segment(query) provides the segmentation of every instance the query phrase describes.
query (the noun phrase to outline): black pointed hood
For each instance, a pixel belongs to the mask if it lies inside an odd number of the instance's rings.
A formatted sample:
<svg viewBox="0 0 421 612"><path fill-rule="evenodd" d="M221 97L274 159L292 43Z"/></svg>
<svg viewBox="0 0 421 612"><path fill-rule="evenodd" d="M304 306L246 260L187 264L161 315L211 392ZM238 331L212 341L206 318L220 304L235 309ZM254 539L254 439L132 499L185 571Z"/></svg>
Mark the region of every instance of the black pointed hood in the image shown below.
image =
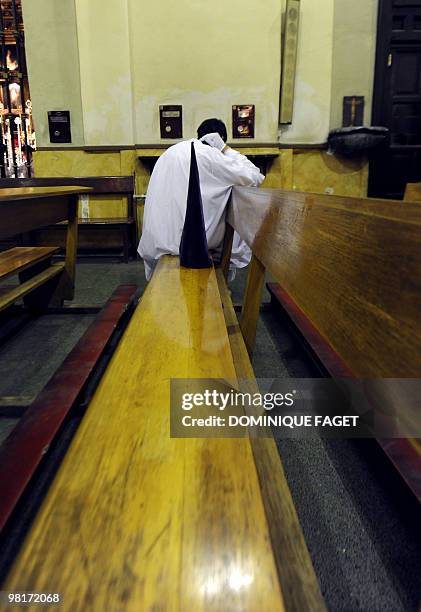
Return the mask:
<svg viewBox="0 0 421 612"><path fill-rule="evenodd" d="M180 257L180 265L184 267L198 269L212 267L212 261L209 255L204 220L198 168L195 153L194 144L192 141L191 146L191 156L190 171L188 191L186 212L183 230L179 249Z"/></svg>

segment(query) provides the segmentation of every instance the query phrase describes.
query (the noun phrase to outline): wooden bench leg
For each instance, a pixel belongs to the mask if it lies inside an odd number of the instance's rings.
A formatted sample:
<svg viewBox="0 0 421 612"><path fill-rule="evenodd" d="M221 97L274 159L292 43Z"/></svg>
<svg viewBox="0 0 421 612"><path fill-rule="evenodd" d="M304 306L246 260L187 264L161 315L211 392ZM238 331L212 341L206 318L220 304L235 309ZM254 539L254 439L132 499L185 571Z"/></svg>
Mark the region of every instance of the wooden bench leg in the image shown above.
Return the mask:
<svg viewBox="0 0 421 612"><path fill-rule="evenodd" d="M262 292L265 278L265 268L261 262L253 255L251 261L248 275L244 301L241 316L240 327L250 356L253 351Z"/></svg>
<svg viewBox="0 0 421 612"><path fill-rule="evenodd" d="M79 199L77 195L69 197L68 212L68 223L66 235L65 268L61 277L50 305L54 307L61 307L64 300L72 300L74 296L76 268L78 237L78 213Z"/></svg>

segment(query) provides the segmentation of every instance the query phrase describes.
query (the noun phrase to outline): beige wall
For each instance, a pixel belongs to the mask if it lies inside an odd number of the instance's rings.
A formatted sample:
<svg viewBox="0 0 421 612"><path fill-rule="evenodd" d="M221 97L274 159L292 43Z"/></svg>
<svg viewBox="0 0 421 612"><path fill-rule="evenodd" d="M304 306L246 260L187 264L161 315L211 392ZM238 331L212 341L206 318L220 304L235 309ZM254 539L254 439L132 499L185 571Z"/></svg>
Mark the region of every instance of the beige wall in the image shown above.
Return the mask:
<svg viewBox="0 0 421 612"><path fill-rule="evenodd" d="M208 116L217 116L227 122L231 133L231 107L235 104L256 104L256 142L276 142L279 92L281 5L280 0L267 0L260 2L253 0L214 0L207 2L192 0L161 0L155 3L148 0L129 0L136 122L136 143L160 143L158 109L159 104L182 104L184 116L184 137L192 137L198 124Z"/></svg>
<svg viewBox="0 0 421 612"><path fill-rule="evenodd" d="M78 49L74 0L22 0L25 29L26 49L29 79L34 115L38 146L50 146L48 129L47 110L70 110L73 145L83 145L84 141Z"/></svg>
<svg viewBox="0 0 421 612"><path fill-rule="evenodd" d="M331 128L337 128L342 126L342 105L344 96L358 95L365 97L365 124L370 126L373 88L374 71L377 25L378 0L335 0L332 85Z"/></svg>
<svg viewBox="0 0 421 612"><path fill-rule="evenodd" d="M80 63L82 104L83 109L85 140L88 145L125 145L134 144L133 114L128 12L127 0L75 0Z"/></svg>
<svg viewBox="0 0 421 612"><path fill-rule="evenodd" d="M349 95L363 95L365 99L365 123L370 124L373 87L376 38L378 0L301 0L299 40L297 62L294 112L291 126L280 128L280 143L309 144L325 142L329 130L342 126L342 107L343 97Z"/></svg>
<svg viewBox="0 0 421 612"><path fill-rule="evenodd" d="M208 116L219 116L231 127L231 108L233 104L256 104L256 141L277 141L280 51L281 0L267 0L257 3L253 0L215 0L208 2L193 0L161 0L155 3L148 0L30 0L24 0L29 75L40 145L49 146L46 109L70 109L72 114L73 145L124 145L160 142L158 112L159 104L180 103L184 107L184 137L193 136L198 123Z"/></svg>
<svg viewBox="0 0 421 612"><path fill-rule="evenodd" d="M299 33L296 72L294 108L292 124L288 126L283 126L280 131L280 142L285 144L292 143L312 144L325 142L330 125L332 71L333 24L334 14L334 0L301 0Z"/></svg>
<svg viewBox="0 0 421 612"><path fill-rule="evenodd" d="M252 103L256 105L256 143L277 142L278 136L282 145L324 143L330 128L341 125L342 97L349 94L366 95L366 120L368 124L372 90L377 0L335 0L301 0L300 25L293 125L278 128L278 114L281 36L281 18L287 0L215 0L208 2L193 0L88 0L23 0L29 74L39 146L50 146L46 110L71 109L73 146L160 144L158 108L160 104L183 104L185 137L194 136L196 126L207 116L220 116L227 124L231 133L231 108L233 104Z"/></svg>

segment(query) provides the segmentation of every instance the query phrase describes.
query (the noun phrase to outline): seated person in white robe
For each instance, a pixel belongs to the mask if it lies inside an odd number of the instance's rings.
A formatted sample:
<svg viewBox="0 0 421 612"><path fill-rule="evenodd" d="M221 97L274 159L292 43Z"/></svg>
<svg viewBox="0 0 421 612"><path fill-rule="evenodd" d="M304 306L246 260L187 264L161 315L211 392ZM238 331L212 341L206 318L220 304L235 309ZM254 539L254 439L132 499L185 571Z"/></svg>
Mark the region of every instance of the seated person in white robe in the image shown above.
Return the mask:
<svg viewBox="0 0 421 612"><path fill-rule="evenodd" d="M192 139L173 145L159 158L151 175L146 197L142 236L137 250L144 261L146 278L149 280L160 257L165 254L178 255L185 218L190 167L191 141L194 143L199 175L206 235L209 250L214 253L221 253L225 229L225 211L233 185L252 186L259 186L264 179L258 168L244 156L226 145L227 135L226 128L223 122L217 119L208 119L198 127L198 139ZM230 271L246 266L250 261L251 253L246 244L235 233L230 267Z"/></svg>

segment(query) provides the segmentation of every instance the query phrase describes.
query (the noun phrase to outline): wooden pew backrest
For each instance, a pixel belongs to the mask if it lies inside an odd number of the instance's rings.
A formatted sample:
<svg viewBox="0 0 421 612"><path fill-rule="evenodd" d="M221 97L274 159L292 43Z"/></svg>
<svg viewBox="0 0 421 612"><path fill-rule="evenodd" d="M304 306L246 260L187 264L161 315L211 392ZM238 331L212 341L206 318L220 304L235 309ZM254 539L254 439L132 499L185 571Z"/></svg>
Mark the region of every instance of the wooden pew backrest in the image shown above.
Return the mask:
<svg viewBox="0 0 421 612"><path fill-rule="evenodd" d="M370 199L338 197L276 190L235 187L227 220L252 249L254 257L272 274L356 375L362 377L417 377L421 375L421 207L414 203Z"/></svg>
<svg viewBox="0 0 421 612"><path fill-rule="evenodd" d="M90 193L125 194L134 193L134 176L113 176L75 177L50 177L11 179L0 179L0 188L34 187L77 186L81 185L91 187Z"/></svg>
<svg viewBox="0 0 421 612"><path fill-rule="evenodd" d="M0 179L0 187L9 189L21 187L45 187L52 188L58 186L85 186L90 188L89 195L94 204L87 219L79 217L81 227L79 248L88 248L100 251L104 249L104 245L114 247L122 246L123 258L128 262L130 249L133 254L138 241L136 213L133 203L133 198L135 187L135 178L133 174L129 176L57 177L49 177L13 179ZM64 227L45 227L36 233L36 244L57 244L64 247Z"/></svg>
<svg viewBox="0 0 421 612"><path fill-rule="evenodd" d="M0 179L0 188L39 187L80 186L85 186L90 187L90 195L119 196L127 199L127 218L134 218L133 200L133 196L135 188L135 178L133 174L129 176L105 176L83 177L49 177L13 179Z"/></svg>

